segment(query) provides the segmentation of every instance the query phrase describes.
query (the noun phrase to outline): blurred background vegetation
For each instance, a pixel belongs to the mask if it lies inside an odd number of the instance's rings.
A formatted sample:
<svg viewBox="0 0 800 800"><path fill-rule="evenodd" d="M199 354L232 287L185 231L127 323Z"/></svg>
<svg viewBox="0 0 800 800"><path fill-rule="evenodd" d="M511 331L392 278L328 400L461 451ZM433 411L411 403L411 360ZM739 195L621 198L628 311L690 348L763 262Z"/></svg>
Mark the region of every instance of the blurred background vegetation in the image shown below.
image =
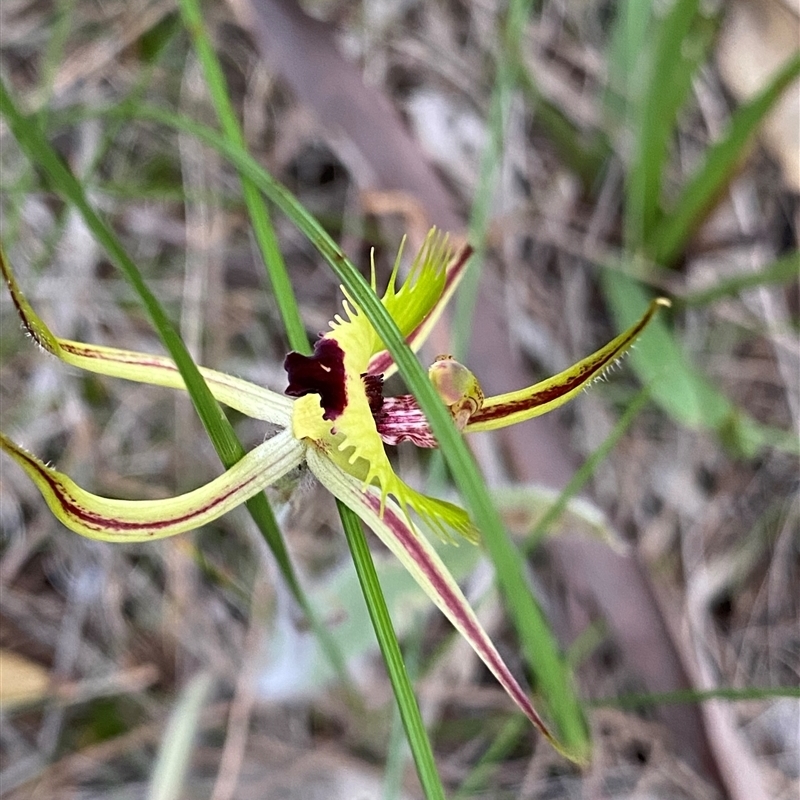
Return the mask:
<svg viewBox="0 0 800 800"><path fill-rule="evenodd" d="M482 798L640 797L765 799L795 797L800 779L798 440L800 421L798 5L790 0L494 3L214 0L201 6L250 153L295 194L364 270L373 247L384 279L403 232L416 248L430 223L468 237L479 252L455 313L424 357L448 350L461 355L491 393L511 390L558 371L611 338L658 292L675 302L621 366L572 405L503 434L469 440L524 560L527 577L574 672L595 740L592 766L581 772L540 743L475 658L379 547L374 554L449 797ZM275 502L293 565L325 624L348 657L361 699L358 703L335 681L314 636L295 614L281 575L249 516L241 510L202 530L154 545L111 546L82 540L59 527L24 476L5 458L0 463L0 793L12 798L336 798L421 796L334 506L310 481ZM152 107L217 128L212 94L175 0L4 0L0 6L0 76L15 104L56 149L127 248L197 361L283 391L287 337L263 271L237 173L221 154L187 133L152 119ZM0 295L0 428L98 494L158 498L193 488L219 473L219 462L187 398L154 388L78 374L40 353L22 334L8 294ZM57 194L11 133L6 112L0 131L2 241L31 300L59 336L143 351L164 351L137 297L79 214ZM276 213L278 239L310 336L324 329L339 303L337 280L295 226ZM509 622L481 550L463 546L444 555L514 670L526 675L524 635ZM440 458L401 447L394 455L409 482L444 496L450 483ZM246 447L265 435L253 420L231 420Z"/></svg>

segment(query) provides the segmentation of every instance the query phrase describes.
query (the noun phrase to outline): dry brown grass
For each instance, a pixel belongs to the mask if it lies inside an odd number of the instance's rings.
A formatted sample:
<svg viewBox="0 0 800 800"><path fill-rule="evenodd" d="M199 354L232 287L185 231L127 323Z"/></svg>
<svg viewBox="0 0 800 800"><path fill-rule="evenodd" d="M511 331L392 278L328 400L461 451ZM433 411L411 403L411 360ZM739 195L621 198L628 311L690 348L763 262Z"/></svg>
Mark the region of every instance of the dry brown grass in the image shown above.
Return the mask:
<svg viewBox="0 0 800 800"><path fill-rule="evenodd" d="M331 687L295 694L290 679L311 648L310 635L297 626L268 556L245 514L233 513L205 530L155 545L115 546L80 540L58 525L24 476L4 458L0 475L0 645L49 670L55 694L26 708L0 708L0 792L12 798L143 798L169 711L191 676L208 669L214 680L183 797L250 798L380 797L389 738L391 697L374 651L356 664L368 711L361 717ZM646 566L660 611L695 687L797 686L800 657L800 516L797 458L769 448L750 459L733 457L713 434L683 430L650 405L595 474L587 493ZM217 156L194 141L143 125L90 118L65 127L54 143L91 190L175 320L198 361L282 390L285 343L274 303L263 289L234 172ZM591 200L521 102L511 113L491 230L493 301L509 321L516 354L539 374L555 371L607 339L612 329L597 289L596 272L619 247L618 181ZM164 390L79 375L38 351L20 332L9 297L0 296L0 423L2 429L97 493L134 498L158 497L195 487L217 473L218 463L187 400ZM322 4L314 12L336 22L343 51L403 112L464 214L476 189L492 78L487 72L500 13L494 3ZM131 91L205 121L214 121L199 69L179 31L156 62L149 61L154 45L178 25L174 0L123 2L4 0L0 9L0 70L27 108L52 112L117 102ZM308 206L362 263L373 241L384 258L394 247L399 226L360 191L373 186L369 166L353 156L346 137L315 122L314 109L297 103L278 71L269 71L225 4L208 5L208 18L254 154ZM77 216L41 188L6 127L0 127L3 240L31 301L60 336L133 349L161 351L142 313ZM592 770L580 776L525 734L490 778L482 797L719 797L712 768L691 764L666 724L649 714L608 709L592 712L598 752ZM682 341L700 367L744 409L761 421L792 431L798 426L797 292L776 288L739 295L687 316ZM756 264L760 254L797 246L797 205L771 161L760 151L749 162L679 273L664 277L672 291L708 284L737 262ZM466 778L506 717L505 701L456 642L419 686L445 782L455 788ZM798 701L786 698L706 707L706 735L731 797L741 790L726 771L751 769L773 799L796 797L798 774ZM530 56L546 94L582 126L599 120L597 93L604 79L604 24L599 4L550 3L530 29ZM289 547L309 588L348 592L346 551L329 501L306 486L283 519ZM628 369L560 414L552 429L573 449L564 469L598 447L633 391ZM278 219L279 234L309 330L321 330L336 306L336 284L298 233ZM585 697L657 689L642 683L634 653L622 651L612 632L578 669ZM566 638L603 616L595 600L560 596L547 549L533 560L558 630ZM702 75L695 119L683 133L682 146L689 151L725 99L714 75ZM434 617L422 628L422 656L434 655L449 632ZM510 655L515 645L495 604L488 603L486 621ZM517 480L514 464L501 453L484 463L491 479ZM264 436L253 422L237 426L247 446ZM404 783L409 798L418 791L410 766ZM404 467L419 472L417 457L403 452ZM407 195L388 206L408 210ZM343 624L333 604L330 625ZM358 652L362 639L342 644Z"/></svg>

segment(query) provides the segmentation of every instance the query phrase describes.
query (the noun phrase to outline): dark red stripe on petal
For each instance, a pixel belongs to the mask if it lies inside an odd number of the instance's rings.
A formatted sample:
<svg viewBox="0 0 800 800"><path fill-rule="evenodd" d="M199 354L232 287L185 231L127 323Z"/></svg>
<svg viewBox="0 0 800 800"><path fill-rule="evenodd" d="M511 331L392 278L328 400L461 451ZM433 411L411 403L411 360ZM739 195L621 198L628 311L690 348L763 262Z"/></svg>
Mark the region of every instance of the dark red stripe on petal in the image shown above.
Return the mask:
<svg viewBox="0 0 800 800"><path fill-rule="evenodd" d="M26 331L32 338L35 342L48 352L53 353L53 349L49 341L43 338L40 334L37 326L32 323L21 301L21 292L12 274L4 252L0 246L0 271L8 287L12 301Z"/></svg>
<svg viewBox="0 0 800 800"><path fill-rule="evenodd" d="M544 722L535 710L528 697L519 685L489 640L487 635L471 614L464 613L463 605L466 601L454 592L450 585L431 562L425 550L414 531L410 528L406 521L400 518L391 507L387 506L383 510L383 522L392 529L396 539L424 574L450 615L459 621L471 644L510 696L531 721L549 739L553 739ZM370 493L364 496L377 514L381 513L381 500Z"/></svg>
<svg viewBox="0 0 800 800"><path fill-rule="evenodd" d="M284 393L293 397L300 397L314 393L321 395L320 405L324 410L323 419L334 420L344 412L347 400L345 377L344 352L334 339L322 337L315 342L313 355L308 356L292 351L285 358L284 365L290 382Z"/></svg>
<svg viewBox="0 0 800 800"><path fill-rule="evenodd" d="M493 405L489 403L470 416L469 423L475 424L509 416L519 412L542 406L569 393L595 378L619 357L621 353L639 333L649 320L647 316L620 345L604 355L595 362L587 365L581 370L567 380L555 384L531 395L514 401Z"/></svg>
<svg viewBox="0 0 800 800"><path fill-rule="evenodd" d="M388 350L383 350L374 356L371 360L368 367L368 372L371 374L384 374L394 362L394 360Z"/></svg>
<svg viewBox="0 0 800 800"><path fill-rule="evenodd" d="M153 534L160 530L183 523L211 512L225 502L229 497L255 481L258 476L254 474L246 483L238 484L222 495L214 497L212 501L188 513L168 518L147 522L122 520L88 510L69 494L68 489L41 464L36 459L28 459L28 463L35 469L57 498L59 505L72 517L91 529L112 533L117 532L143 533L147 531Z"/></svg>
<svg viewBox="0 0 800 800"><path fill-rule="evenodd" d="M658 298L652 302L644 315L637 324L627 331L617 345L605 352L605 348L598 353L596 361L588 363L577 373L566 380L560 381L529 396L521 399L499 404L492 404L491 399L469 419L469 425L509 416L515 413L542 406L569 393L602 374L605 369L630 347L632 342L638 337L660 307L670 307L670 301L664 298Z"/></svg>
<svg viewBox="0 0 800 800"><path fill-rule="evenodd" d="M95 359L107 362L158 369L169 372L178 372L177 366L173 363L166 362L155 357L150 361L146 354L136 354L134 358L127 355L115 354L85 344L61 340L60 345L62 350L76 356L91 359Z"/></svg>
<svg viewBox="0 0 800 800"><path fill-rule="evenodd" d="M618 350L578 373L567 381L555 385L527 397L514 401L481 408L470 417L469 423L474 424L509 416L515 413L544 405L569 393L591 379L593 375L601 372L611 362L617 357Z"/></svg>
<svg viewBox="0 0 800 800"><path fill-rule="evenodd" d="M448 265L446 279L443 294L446 294L453 282L459 279L461 273L467 262L474 252L473 246L467 243L462 246L456 254L454 260Z"/></svg>

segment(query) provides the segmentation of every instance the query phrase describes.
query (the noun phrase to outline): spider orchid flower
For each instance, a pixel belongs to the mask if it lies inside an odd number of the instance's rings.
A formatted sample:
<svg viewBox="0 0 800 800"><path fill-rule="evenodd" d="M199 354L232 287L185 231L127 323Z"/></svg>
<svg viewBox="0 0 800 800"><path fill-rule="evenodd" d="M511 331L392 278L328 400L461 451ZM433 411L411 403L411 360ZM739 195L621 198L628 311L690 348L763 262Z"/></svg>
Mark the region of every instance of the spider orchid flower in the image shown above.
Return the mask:
<svg viewBox="0 0 800 800"><path fill-rule="evenodd" d="M284 361L290 383L284 395L217 371L201 367L201 372L216 400L242 413L278 427L281 431L254 448L234 466L203 487L177 497L143 501L109 499L87 492L0 433L0 447L30 476L55 516L68 528L90 538L113 542L144 542L172 536L209 523L305 463L327 490L356 512L411 573L420 586L470 644L517 705L553 744L553 737L497 651L435 549L418 533L411 511L442 538L451 539L455 533L475 542L479 535L465 511L454 504L416 492L395 473L383 445L408 440L422 447L437 446L430 427L412 395L383 398L383 380L397 368L370 322L345 291L344 314L335 316L330 330L318 338L311 356L291 352ZM604 372L631 344L665 300L655 300L638 323L597 352L558 375L526 389L494 397L484 397L477 379L468 369L448 356L439 357L430 368L430 377L461 431L490 430L528 419L563 404ZM399 255L382 301L412 348L418 350L456 288L472 249L466 246L453 255L446 238L432 231L414 262L408 279L397 289ZM41 347L70 365L108 376L178 389L186 388L172 359L57 338L30 306L0 250L0 267L26 331Z"/></svg>

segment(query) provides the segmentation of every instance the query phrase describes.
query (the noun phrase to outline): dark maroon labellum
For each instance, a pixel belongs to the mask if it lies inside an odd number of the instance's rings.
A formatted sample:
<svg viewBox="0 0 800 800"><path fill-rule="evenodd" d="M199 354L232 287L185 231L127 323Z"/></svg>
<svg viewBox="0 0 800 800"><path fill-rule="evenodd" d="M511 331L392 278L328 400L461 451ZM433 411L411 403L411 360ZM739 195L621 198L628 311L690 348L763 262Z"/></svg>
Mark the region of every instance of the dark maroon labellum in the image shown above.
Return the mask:
<svg viewBox="0 0 800 800"><path fill-rule="evenodd" d="M330 338L320 338L315 342L313 355L307 356L291 351L285 358L284 367L288 374L289 384L285 392L288 396L301 397L314 392L320 395L320 404L324 411L323 419L333 421L344 412L347 401L344 361L344 352L335 340Z"/></svg>
<svg viewBox="0 0 800 800"><path fill-rule="evenodd" d="M376 416L381 409L384 401L383 394L383 387L384 381L383 374L378 374L362 373L361 377L364 383L366 395L369 403L370 410L373 416Z"/></svg>

